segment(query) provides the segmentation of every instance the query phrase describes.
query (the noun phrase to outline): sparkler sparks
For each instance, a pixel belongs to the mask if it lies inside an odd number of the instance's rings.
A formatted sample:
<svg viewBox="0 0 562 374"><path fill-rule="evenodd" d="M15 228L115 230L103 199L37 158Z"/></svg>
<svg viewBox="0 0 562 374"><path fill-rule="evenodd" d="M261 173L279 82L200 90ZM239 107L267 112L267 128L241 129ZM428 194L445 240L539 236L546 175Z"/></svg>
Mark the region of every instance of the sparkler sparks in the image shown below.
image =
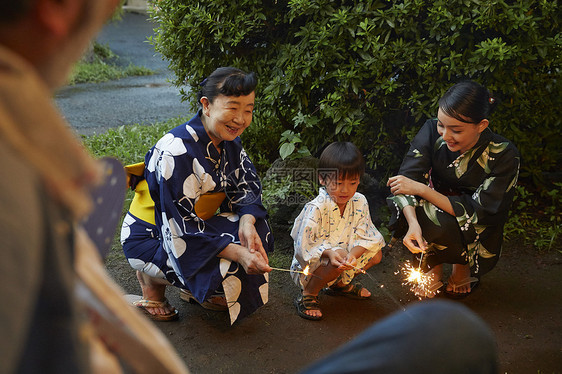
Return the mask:
<svg viewBox="0 0 562 374"><path fill-rule="evenodd" d="M399 270L405 277L404 282L401 284L408 286L411 292L413 292L420 300L423 297L432 297L439 292L438 289L440 284L435 282L433 278L427 273L421 272L421 265L423 257L422 253L419 265L416 267L407 260L403 267Z"/></svg>

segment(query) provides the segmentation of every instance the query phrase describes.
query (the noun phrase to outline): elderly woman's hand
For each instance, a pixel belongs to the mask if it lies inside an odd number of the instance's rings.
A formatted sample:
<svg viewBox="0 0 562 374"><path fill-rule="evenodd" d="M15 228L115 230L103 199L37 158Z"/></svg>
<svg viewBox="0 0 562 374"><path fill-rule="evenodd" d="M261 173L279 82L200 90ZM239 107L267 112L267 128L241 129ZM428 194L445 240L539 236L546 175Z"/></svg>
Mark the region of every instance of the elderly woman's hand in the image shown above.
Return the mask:
<svg viewBox="0 0 562 374"><path fill-rule="evenodd" d="M243 249L237 262L239 262L244 268L247 274L262 274L266 272L270 272L272 270L269 266L267 256L263 257L261 253L256 251L252 252L248 252L244 247L240 247Z"/></svg>
<svg viewBox="0 0 562 374"><path fill-rule="evenodd" d="M387 186L390 187L391 193L395 195L402 194L414 195L421 196L424 190L427 186L421 183L401 175L390 177L387 183Z"/></svg>
<svg viewBox="0 0 562 374"><path fill-rule="evenodd" d="M218 255L218 257L222 257L238 263L243 267L247 274L262 274L273 270L269 266L267 256L258 251L251 251L246 247L233 243L229 243Z"/></svg>
<svg viewBox="0 0 562 374"><path fill-rule="evenodd" d="M255 227L256 218L249 214L245 214L240 218L239 227L239 236L241 245L248 248L251 253L256 252L260 253L268 264L268 257L266 253L261 240L259 236Z"/></svg>

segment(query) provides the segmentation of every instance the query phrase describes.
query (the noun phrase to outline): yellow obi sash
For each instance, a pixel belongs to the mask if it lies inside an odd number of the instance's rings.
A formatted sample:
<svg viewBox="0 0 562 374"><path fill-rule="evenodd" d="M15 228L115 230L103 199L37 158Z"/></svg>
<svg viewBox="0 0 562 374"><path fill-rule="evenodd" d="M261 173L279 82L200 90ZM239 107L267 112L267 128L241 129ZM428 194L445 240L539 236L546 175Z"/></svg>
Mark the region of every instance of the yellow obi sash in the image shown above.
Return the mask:
<svg viewBox="0 0 562 374"><path fill-rule="evenodd" d="M137 183L134 189L135 193L129 209L129 212L136 217L151 224L155 225L154 202L150 195L147 182L144 179ZM197 216L204 220L213 217L226 197L225 192L213 192L204 194L200 196L195 205L194 209ZM131 179L130 175L142 176L144 172L144 163L125 166L125 170L127 174L129 186Z"/></svg>

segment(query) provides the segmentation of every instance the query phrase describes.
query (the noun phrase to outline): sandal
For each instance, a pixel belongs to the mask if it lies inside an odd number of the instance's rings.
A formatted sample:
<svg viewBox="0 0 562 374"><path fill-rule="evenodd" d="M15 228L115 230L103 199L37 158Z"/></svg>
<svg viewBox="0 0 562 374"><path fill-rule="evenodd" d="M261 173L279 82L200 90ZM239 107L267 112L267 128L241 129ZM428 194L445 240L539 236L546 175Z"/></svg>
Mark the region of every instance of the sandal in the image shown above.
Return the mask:
<svg viewBox="0 0 562 374"><path fill-rule="evenodd" d="M474 289L476 289L479 283L479 278L473 277L468 277L456 284L453 280L451 276L448 281L448 285L452 286L452 290L445 290L446 296L453 299L461 299L466 297L471 294ZM466 285L470 285L470 291L465 293L458 292L457 289Z"/></svg>
<svg viewBox="0 0 562 374"><path fill-rule="evenodd" d="M313 316L304 312L310 310L317 310L321 312L318 296L308 295L301 295L295 299L294 303L297 309L297 312L299 316L305 319L317 321L322 319L323 316Z"/></svg>
<svg viewBox="0 0 562 374"><path fill-rule="evenodd" d="M361 291L365 288L359 283L354 284L350 283L350 284L339 287L333 286L328 287L324 289L325 293L331 296L344 296L353 299L363 300L371 298L369 296L362 296Z"/></svg>
<svg viewBox="0 0 562 374"><path fill-rule="evenodd" d="M180 299L181 299L190 303L196 303L200 305L204 308L209 310L220 311L227 311L228 309L226 303L226 299L224 294L215 294L208 298L208 299L201 303L197 300L189 290L184 289L180 289L179 292Z"/></svg>
<svg viewBox="0 0 562 374"><path fill-rule="evenodd" d="M176 321L179 317L179 311L172 306L171 305L166 298L164 301L156 301L150 300L142 299L131 302L131 304L139 309L151 319L155 321ZM151 314L146 308L163 308L174 309L168 313L164 314Z"/></svg>

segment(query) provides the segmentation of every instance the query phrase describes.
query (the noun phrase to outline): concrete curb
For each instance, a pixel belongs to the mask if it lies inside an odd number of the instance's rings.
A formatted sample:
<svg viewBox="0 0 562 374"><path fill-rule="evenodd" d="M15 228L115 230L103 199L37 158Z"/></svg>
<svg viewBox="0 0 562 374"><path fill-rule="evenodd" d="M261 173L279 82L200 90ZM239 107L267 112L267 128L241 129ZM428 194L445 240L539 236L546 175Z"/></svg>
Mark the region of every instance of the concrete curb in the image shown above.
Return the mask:
<svg viewBox="0 0 562 374"><path fill-rule="evenodd" d="M144 14L148 14L148 9L147 7L139 6L123 6L123 11L127 12Z"/></svg>

